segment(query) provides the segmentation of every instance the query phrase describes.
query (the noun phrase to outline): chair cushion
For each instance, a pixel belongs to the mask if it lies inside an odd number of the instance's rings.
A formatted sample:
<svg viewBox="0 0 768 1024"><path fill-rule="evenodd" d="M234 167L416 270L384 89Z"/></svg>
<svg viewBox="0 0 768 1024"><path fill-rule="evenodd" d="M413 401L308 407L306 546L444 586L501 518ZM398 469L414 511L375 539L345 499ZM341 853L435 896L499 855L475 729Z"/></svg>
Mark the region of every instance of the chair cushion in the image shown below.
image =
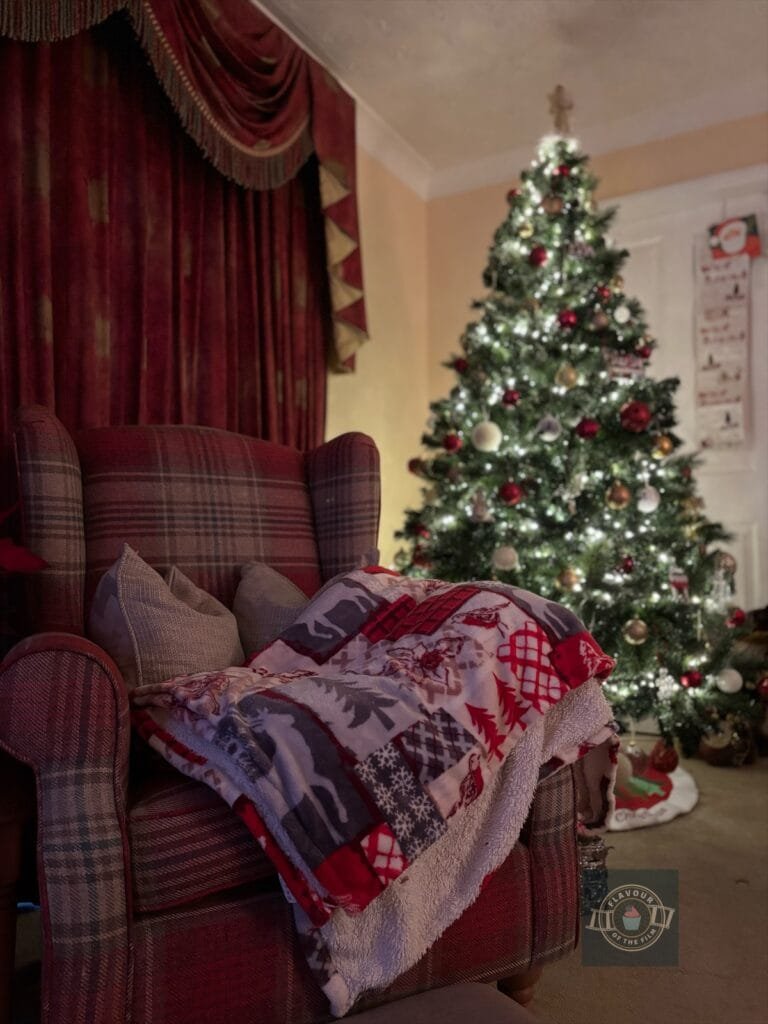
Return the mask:
<svg viewBox="0 0 768 1024"><path fill-rule="evenodd" d="M233 614L214 598L199 588L174 566L170 569L165 580L125 543L120 556L99 583L93 600L88 622L88 634L113 657L129 687L156 683L177 675L214 670L242 664L244 657L237 633L237 623Z"/></svg>
<svg viewBox="0 0 768 1024"><path fill-rule="evenodd" d="M275 869L242 821L215 792L203 784L187 778L172 768L163 766L158 769L133 797L129 815L129 825L135 906L138 911L156 911L198 900L213 893L256 881L276 877Z"/></svg>
<svg viewBox="0 0 768 1024"><path fill-rule="evenodd" d="M241 642L246 655L252 654L273 640L291 624L308 601L307 596L285 576L263 563L251 562L241 568L241 579L236 592L232 610L236 618Z"/></svg>

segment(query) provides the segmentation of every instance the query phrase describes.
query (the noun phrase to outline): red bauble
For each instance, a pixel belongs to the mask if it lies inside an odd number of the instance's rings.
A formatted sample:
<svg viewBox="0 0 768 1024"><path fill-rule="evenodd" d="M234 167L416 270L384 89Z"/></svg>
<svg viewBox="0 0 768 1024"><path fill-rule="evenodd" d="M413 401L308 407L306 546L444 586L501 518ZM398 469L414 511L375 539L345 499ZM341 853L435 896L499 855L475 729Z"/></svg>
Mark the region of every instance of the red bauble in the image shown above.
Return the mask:
<svg viewBox="0 0 768 1024"><path fill-rule="evenodd" d="M636 354L641 358L645 360L649 359L653 351L651 346L647 345L643 345L636 350Z"/></svg>
<svg viewBox="0 0 768 1024"><path fill-rule="evenodd" d="M461 448L463 443L461 438L456 433L449 433L443 439L442 444L446 451L451 452L457 451Z"/></svg>
<svg viewBox="0 0 768 1024"><path fill-rule="evenodd" d="M507 193L506 198L509 203L512 203L520 194L520 190L517 188L511 188Z"/></svg>
<svg viewBox="0 0 768 1024"><path fill-rule="evenodd" d="M701 685L703 678L702 673L695 670L691 670L682 674L680 678L681 685L686 688L697 688Z"/></svg>
<svg viewBox="0 0 768 1024"><path fill-rule="evenodd" d="M621 425L624 429L635 433L639 433L645 430L650 422L652 416L651 411L647 404L641 401L634 400L627 403L620 409L620 419Z"/></svg>
<svg viewBox="0 0 768 1024"><path fill-rule="evenodd" d="M426 464L424 460L420 458L412 458L407 462L407 467L410 472L418 476L423 476L426 469Z"/></svg>
<svg viewBox="0 0 768 1024"><path fill-rule="evenodd" d="M651 750L650 759L652 767L657 770L668 774L674 771L678 764L678 756L676 750L672 745L668 744L662 739L657 742Z"/></svg>
<svg viewBox="0 0 768 1024"><path fill-rule="evenodd" d="M524 495L523 487L512 481L508 481L500 486L498 494L502 501L509 505L516 505L521 501Z"/></svg>
<svg viewBox="0 0 768 1024"><path fill-rule="evenodd" d="M611 298L612 292L611 288L605 285L597 286L596 293L597 297L602 301L606 301Z"/></svg>
<svg viewBox="0 0 768 1024"><path fill-rule="evenodd" d="M566 177L570 176L571 172L571 167L566 164L562 164L557 167L556 174Z"/></svg>
<svg viewBox="0 0 768 1024"><path fill-rule="evenodd" d="M566 328L571 328L577 325L578 319L577 315L574 310L567 309L562 311L558 315L558 321L561 327Z"/></svg>
<svg viewBox="0 0 768 1024"><path fill-rule="evenodd" d="M425 568L431 566L431 562L427 554L426 554L421 546L417 545L414 549L411 561L414 566L425 567Z"/></svg>
<svg viewBox="0 0 768 1024"><path fill-rule="evenodd" d="M630 555L626 555L622 560L620 566L620 570L624 573L628 574L634 571L634 559Z"/></svg>
<svg viewBox="0 0 768 1024"><path fill-rule="evenodd" d="M540 245L538 245L533 247L529 254L528 260L531 265L535 267L543 266L548 261L549 255L545 247Z"/></svg>
<svg viewBox="0 0 768 1024"><path fill-rule="evenodd" d="M681 474L682 478L687 480L692 478L692 468L689 466L685 466L681 468Z"/></svg>
<svg viewBox="0 0 768 1024"><path fill-rule="evenodd" d="M756 683L756 691L761 701L768 703L768 676L764 676Z"/></svg>
<svg viewBox="0 0 768 1024"><path fill-rule="evenodd" d="M575 430L578 436L587 439L593 438L600 432L600 425L597 420L590 418L584 418L576 425Z"/></svg>
<svg viewBox="0 0 768 1024"><path fill-rule="evenodd" d="M412 532L416 535L424 539L428 539L430 536L430 532L428 528L422 523L416 523L412 528Z"/></svg>
<svg viewBox="0 0 768 1024"><path fill-rule="evenodd" d="M465 358L461 357L457 357L453 363L453 368L457 373L462 374L466 372L469 366L468 362Z"/></svg>
<svg viewBox="0 0 768 1024"><path fill-rule="evenodd" d="M740 608L734 608L731 612L726 624L732 628L737 628L743 626L746 620L746 613Z"/></svg>
<svg viewBox="0 0 768 1024"><path fill-rule="evenodd" d="M521 397L521 393L515 389L506 389L502 397L503 404L513 406L517 404Z"/></svg>

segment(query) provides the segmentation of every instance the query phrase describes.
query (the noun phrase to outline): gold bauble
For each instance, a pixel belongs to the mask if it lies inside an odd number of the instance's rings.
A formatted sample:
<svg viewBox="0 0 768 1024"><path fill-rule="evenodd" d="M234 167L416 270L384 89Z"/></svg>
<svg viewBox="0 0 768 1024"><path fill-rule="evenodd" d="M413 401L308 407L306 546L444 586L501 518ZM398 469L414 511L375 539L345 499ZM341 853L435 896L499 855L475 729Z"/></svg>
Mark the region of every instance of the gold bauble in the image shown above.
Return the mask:
<svg viewBox="0 0 768 1024"><path fill-rule="evenodd" d="M626 642L632 645L641 645L648 639L649 631L647 624L641 619L635 618L629 620L624 624L622 632L623 637Z"/></svg>
<svg viewBox="0 0 768 1024"><path fill-rule="evenodd" d="M737 566L736 559L728 552L722 551L718 551L715 557L715 567L728 574L735 574Z"/></svg>
<svg viewBox="0 0 768 1024"><path fill-rule="evenodd" d="M619 274L612 279L611 284L615 291L621 291L624 286L624 282L623 278Z"/></svg>
<svg viewBox="0 0 768 1024"><path fill-rule="evenodd" d="M550 194L544 197L541 204L546 213L552 215L557 215L562 211L564 204L563 199L559 196Z"/></svg>
<svg viewBox="0 0 768 1024"><path fill-rule="evenodd" d="M528 297L522 301L522 304L525 309L531 312L537 312L540 308L540 301L532 297Z"/></svg>
<svg viewBox="0 0 768 1024"><path fill-rule="evenodd" d="M697 519L704 505L703 499L696 496L691 496L681 500L681 510L684 517L688 519Z"/></svg>
<svg viewBox="0 0 768 1024"><path fill-rule="evenodd" d="M574 366L569 363L563 363L556 372L555 381L558 385L567 389L573 388L578 383L578 372Z"/></svg>
<svg viewBox="0 0 768 1024"><path fill-rule="evenodd" d="M519 226L518 230L518 234L520 238L526 239L532 237L534 231L534 227L529 221L525 221Z"/></svg>
<svg viewBox="0 0 768 1024"><path fill-rule="evenodd" d="M605 499L607 506L613 510L621 510L626 508L631 502L632 494L628 486L620 481L615 480L605 493Z"/></svg>
<svg viewBox="0 0 768 1024"><path fill-rule="evenodd" d="M594 315L591 326L595 329L600 330L605 328L609 325L610 321L609 317L604 311L600 310Z"/></svg>
<svg viewBox="0 0 768 1024"><path fill-rule="evenodd" d="M674 448L674 444L671 438L667 435L659 435L654 440L654 447L652 451L653 458L662 459L671 454Z"/></svg>
<svg viewBox="0 0 768 1024"><path fill-rule="evenodd" d="M563 590L573 590L581 581L582 577L579 570L568 566L566 569L562 570L556 579L556 585Z"/></svg>

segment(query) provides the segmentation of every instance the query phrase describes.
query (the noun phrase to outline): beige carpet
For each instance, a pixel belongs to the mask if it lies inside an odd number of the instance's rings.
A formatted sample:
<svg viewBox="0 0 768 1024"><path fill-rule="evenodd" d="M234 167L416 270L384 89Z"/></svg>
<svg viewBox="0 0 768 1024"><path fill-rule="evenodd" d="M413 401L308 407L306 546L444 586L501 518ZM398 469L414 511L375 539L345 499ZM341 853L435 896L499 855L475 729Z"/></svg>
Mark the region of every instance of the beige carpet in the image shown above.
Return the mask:
<svg viewBox="0 0 768 1024"><path fill-rule="evenodd" d="M546 967L531 1008L541 1020L557 1024L768 1024L768 758L762 757L756 764L735 768L714 768L698 760L683 760L683 767L694 776L701 792L699 802L692 812L665 825L607 835L609 869L664 868L679 871L680 956L678 968L582 967L579 949L571 958Z"/></svg>

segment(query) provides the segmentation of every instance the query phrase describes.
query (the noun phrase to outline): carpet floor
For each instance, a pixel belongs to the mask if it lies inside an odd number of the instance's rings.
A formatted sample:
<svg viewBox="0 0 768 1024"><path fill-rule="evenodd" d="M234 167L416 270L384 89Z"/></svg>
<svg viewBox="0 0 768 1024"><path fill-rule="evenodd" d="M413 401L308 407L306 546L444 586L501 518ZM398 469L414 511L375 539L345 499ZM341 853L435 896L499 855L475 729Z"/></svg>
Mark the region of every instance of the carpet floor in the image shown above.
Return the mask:
<svg viewBox="0 0 768 1024"><path fill-rule="evenodd" d="M607 835L609 869L673 869L679 872L679 967L582 967L579 948L571 957L546 967L531 1008L547 1024L768 1024L768 758L762 757L755 764L734 768L713 767L695 758L681 762L694 777L701 793L694 811L663 825Z"/></svg>

